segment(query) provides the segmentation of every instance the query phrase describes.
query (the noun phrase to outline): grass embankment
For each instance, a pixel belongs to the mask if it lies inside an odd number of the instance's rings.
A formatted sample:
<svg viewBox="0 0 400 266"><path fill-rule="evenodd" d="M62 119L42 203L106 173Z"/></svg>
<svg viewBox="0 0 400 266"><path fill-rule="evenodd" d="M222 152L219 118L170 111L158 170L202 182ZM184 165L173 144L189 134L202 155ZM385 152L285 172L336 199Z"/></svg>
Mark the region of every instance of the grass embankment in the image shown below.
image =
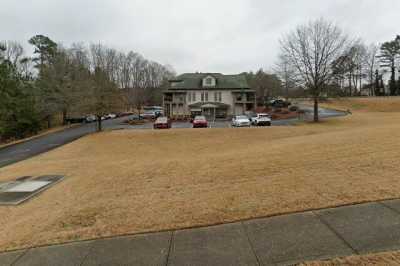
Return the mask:
<svg viewBox="0 0 400 266"><path fill-rule="evenodd" d="M394 266L396 265L400 265L400 251L395 251L393 252L384 252L375 254L371 254L358 256L351 256L343 258L339 258L327 261L321 261L309 262L300 264L300 266L340 266L338 265L345 266L355 266L364 265L362 266L371 265L384 265L388 266L390 265Z"/></svg>
<svg viewBox="0 0 400 266"><path fill-rule="evenodd" d="M333 108L337 109L354 111L359 112L400 112L400 97L395 96L393 97L361 97L343 98L339 98L329 99L326 101L320 103L321 107Z"/></svg>
<svg viewBox="0 0 400 266"><path fill-rule="evenodd" d="M308 123L293 127L204 129L176 129L160 131L149 130L137 131L117 131L91 135L64 146L28 160L0 169L0 180L9 180L23 175L64 174L67 178L41 195L20 206L14 207L0 207L0 250L4 250L106 236L208 225L311 209L322 208L346 204L400 197L400 185L398 181L400 150L400 113L392 112L379 113L363 111L350 116L332 119L318 124Z"/></svg>

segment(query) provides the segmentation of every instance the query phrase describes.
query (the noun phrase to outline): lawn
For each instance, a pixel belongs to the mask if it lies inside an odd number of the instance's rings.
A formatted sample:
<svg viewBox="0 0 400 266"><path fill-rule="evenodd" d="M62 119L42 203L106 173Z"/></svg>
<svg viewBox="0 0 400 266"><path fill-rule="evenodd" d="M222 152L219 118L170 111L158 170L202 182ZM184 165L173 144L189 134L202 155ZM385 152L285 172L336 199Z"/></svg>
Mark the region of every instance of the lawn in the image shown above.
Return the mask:
<svg viewBox="0 0 400 266"><path fill-rule="evenodd" d="M299 265L302 266L346 266L369 265L400 265L400 251L394 251L392 252L383 252L375 254L369 254L357 256L351 256L343 258L337 258L332 260L322 261L318 261L303 263Z"/></svg>
<svg viewBox="0 0 400 266"><path fill-rule="evenodd" d="M217 129L177 129L156 131L152 130L129 130L107 132L91 135L59 148L25 161L0 169L0 180L9 180L23 175L64 174L66 179L25 204L15 207L0 207L0 250L5 250L98 237L208 225L305 210L383 199L400 197L400 184L398 180L400 151L400 112L378 112L356 111L350 116L332 119L316 124L308 123L288 127Z"/></svg>
<svg viewBox="0 0 400 266"><path fill-rule="evenodd" d="M321 102L321 106L328 107L337 108L343 110L348 110L362 112L400 112L400 97L396 96L392 96L390 97L363 97L341 98L329 99L326 101Z"/></svg>

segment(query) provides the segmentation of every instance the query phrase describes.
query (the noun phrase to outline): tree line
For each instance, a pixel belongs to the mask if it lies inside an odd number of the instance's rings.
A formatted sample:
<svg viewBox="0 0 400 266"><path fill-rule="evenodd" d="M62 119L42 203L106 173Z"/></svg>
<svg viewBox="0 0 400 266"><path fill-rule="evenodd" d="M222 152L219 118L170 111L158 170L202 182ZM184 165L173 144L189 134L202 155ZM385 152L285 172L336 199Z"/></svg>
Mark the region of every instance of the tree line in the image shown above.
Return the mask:
<svg viewBox="0 0 400 266"><path fill-rule="evenodd" d="M176 74L171 66L165 66L156 62L148 60L138 53L132 52L125 53L101 44L90 44L76 43L67 48L46 36L38 35L31 38L28 43L34 47L34 52L32 56L26 56L23 46L19 43L14 41L6 41L0 42L0 140L24 137L35 133L44 128L50 128L54 125L55 117L60 116L61 123L66 124L68 117L89 114L95 115L99 118L111 112L117 112L128 109L138 108L147 103L153 104L161 102L162 94L162 88L167 80ZM101 118L98 127L101 131Z"/></svg>

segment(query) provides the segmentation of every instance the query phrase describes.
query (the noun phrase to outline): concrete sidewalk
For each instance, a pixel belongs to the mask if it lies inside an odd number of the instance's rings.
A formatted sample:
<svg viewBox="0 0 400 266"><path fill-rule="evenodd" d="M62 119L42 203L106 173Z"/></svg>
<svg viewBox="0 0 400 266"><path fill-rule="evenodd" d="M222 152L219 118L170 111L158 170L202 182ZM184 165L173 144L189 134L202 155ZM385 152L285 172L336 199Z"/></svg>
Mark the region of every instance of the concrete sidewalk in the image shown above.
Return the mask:
<svg viewBox="0 0 400 266"><path fill-rule="evenodd" d="M392 200L292 214L207 227L148 234L144 234L79 242L68 244L36 248L6 253L0 253L0 265L160 265L286 265L316 259L324 259L363 253L400 249L400 200Z"/></svg>

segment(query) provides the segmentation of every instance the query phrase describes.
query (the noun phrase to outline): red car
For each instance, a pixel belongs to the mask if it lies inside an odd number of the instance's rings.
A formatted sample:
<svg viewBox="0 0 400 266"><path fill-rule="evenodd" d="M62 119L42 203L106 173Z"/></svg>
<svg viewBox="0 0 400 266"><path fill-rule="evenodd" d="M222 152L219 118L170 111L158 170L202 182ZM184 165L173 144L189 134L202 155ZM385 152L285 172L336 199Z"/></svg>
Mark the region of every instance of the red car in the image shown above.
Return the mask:
<svg viewBox="0 0 400 266"><path fill-rule="evenodd" d="M154 129L167 129L171 128L171 122L169 118L167 117L158 117L154 123L153 126Z"/></svg>
<svg viewBox="0 0 400 266"><path fill-rule="evenodd" d="M202 116L196 116L193 120L192 122L193 126L193 128L206 128L208 127L208 123L206 119L206 117Z"/></svg>

